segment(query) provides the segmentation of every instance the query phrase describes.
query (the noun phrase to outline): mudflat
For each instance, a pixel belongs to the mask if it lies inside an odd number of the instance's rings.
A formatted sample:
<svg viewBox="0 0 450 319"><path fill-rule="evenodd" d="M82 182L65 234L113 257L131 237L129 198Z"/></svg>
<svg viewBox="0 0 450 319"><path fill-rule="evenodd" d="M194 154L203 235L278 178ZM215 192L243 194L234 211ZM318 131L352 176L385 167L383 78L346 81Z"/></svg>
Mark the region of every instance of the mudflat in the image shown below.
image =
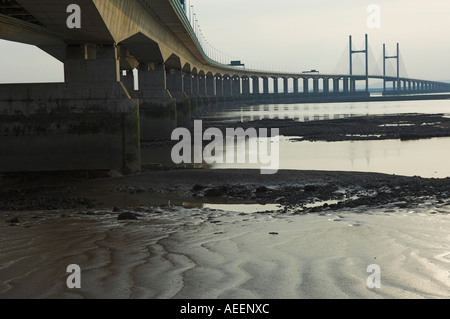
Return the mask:
<svg viewBox="0 0 450 319"><path fill-rule="evenodd" d="M449 298L450 248L450 213L449 180L364 173L297 171L282 171L272 176L261 176L257 170L206 170L200 169L150 172L135 176L86 180L56 178L50 181L40 178L23 180L3 179L0 195L0 298L320 298ZM81 289L69 289L66 284L67 266L77 264L81 269ZM368 283L371 265L379 265L381 288L373 288ZM233 211L227 204L258 204L259 209L248 212ZM212 209L208 204L222 204L222 209Z"/></svg>

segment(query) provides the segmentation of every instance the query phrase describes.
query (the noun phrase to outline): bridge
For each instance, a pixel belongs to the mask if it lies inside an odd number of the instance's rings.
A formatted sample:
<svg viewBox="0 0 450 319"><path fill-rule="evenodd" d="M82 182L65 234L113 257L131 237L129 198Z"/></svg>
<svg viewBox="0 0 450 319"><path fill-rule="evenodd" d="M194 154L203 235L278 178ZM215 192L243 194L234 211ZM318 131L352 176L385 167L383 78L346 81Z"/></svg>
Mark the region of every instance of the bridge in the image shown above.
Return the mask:
<svg viewBox="0 0 450 319"><path fill-rule="evenodd" d="M350 74L289 73L250 69L216 61L207 54L202 42L179 0L79 0L80 26L70 26L69 19L76 19L77 8L72 7L73 0L0 0L0 38L7 40L34 45L64 63L65 83L9 84L0 85L0 172L71 170L116 170L126 174L140 172L140 141L166 137L175 127L189 124L193 114L204 105L221 101L245 100L254 101L307 101L322 100L335 101L368 99L370 95L369 79L383 80L384 95L448 92L450 87L448 83L401 77L398 71L399 55L397 50L397 75L369 75L367 36L365 50L353 51L350 38ZM365 74L355 74L352 69L352 57L365 52ZM357 82L365 82L364 90L358 89ZM384 55L383 62L396 57ZM392 91L386 86L392 82Z"/></svg>

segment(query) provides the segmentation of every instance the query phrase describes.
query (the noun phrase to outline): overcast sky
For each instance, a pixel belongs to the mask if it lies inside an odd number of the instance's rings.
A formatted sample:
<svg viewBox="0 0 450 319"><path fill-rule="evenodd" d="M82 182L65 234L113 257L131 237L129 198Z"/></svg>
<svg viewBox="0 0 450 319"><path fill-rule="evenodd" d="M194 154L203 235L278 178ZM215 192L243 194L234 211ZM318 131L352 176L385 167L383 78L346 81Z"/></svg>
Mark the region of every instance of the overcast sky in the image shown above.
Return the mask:
<svg viewBox="0 0 450 319"><path fill-rule="evenodd" d="M433 80L450 80L450 0L251 0L186 0L189 8L192 4L202 32L209 44L218 50L227 54L227 59L235 58L243 61L248 67L261 66L271 69L293 70L297 71L316 69L324 73L331 73L338 70L348 69L347 57L343 58L343 54L348 47L348 36L353 35L354 49L363 49L364 34L369 34L369 44L376 60L382 56L382 44L386 42L388 54L395 55L396 42L400 43L401 54L409 77ZM17 82L63 81L62 65L36 48L0 41L0 83ZM373 4L378 5L381 10L380 28L370 28L366 22L373 12L367 12L368 7Z"/></svg>

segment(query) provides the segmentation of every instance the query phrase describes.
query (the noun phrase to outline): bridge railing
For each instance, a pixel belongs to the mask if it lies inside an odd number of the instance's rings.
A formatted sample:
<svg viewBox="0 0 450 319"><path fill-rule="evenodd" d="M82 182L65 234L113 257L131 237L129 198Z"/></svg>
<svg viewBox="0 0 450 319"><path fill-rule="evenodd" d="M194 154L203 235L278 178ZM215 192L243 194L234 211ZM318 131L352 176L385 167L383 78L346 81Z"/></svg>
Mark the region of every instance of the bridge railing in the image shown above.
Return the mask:
<svg viewBox="0 0 450 319"><path fill-rule="evenodd" d="M179 0L169 0L172 4L176 12L180 18L184 25L186 29L197 46L199 50L206 62L210 64L221 68L234 69L243 69L247 71L261 72L266 73L277 73L276 71L268 69L261 69L263 68L254 69L248 68L244 66L244 68L238 67L234 67L229 64L225 64L213 59L208 55L197 34L193 28L184 8ZM292 72L292 75L299 74L296 72ZM282 72L278 72L281 73L286 74L286 72Z"/></svg>
<svg viewBox="0 0 450 319"><path fill-rule="evenodd" d="M181 4L182 3L178 0L170 0L184 25L197 46L204 59L209 63L216 66L223 67L231 67L229 66L219 62L212 59L206 53L203 47L186 14L186 12Z"/></svg>

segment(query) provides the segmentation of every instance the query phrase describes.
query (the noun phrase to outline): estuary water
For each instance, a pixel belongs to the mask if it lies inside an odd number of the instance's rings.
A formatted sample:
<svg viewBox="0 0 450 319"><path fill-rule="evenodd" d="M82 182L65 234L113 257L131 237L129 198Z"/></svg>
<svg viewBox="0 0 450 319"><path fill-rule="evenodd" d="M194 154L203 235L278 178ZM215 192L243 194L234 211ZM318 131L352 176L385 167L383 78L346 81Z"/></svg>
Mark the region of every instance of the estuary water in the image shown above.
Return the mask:
<svg viewBox="0 0 450 319"><path fill-rule="evenodd" d="M326 120L368 115L411 114L411 113L432 114L444 114L450 117L450 99L446 100L392 101L366 102L323 103L283 104L267 104L239 107L227 107L225 111L219 111L210 113L209 117L216 118L226 121L234 122L239 121L243 122L266 119L290 119L300 121Z"/></svg>
<svg viewBox="0 0 450 319"><path fill-rule="evenodd" d="M280 137L279 142L279 169L308 170L345 171L375 172L409 176L433 177L438 178L450 177L450 137L403 141L399 140L324 142L316 142L302 141L297 138L287 137ZM264 119L292 119L298 121L317 121L327 119L336 119L356 116L371 115L406 114L417 113L450 115L450 100L416 101L335 103L258 105L241 107L212 113L209 116L232 122L243 122ZM211 168L215 169L232 168L260 168L261 164L230 164L214 164ZM223 148L226 155L227 146ZM234 149L240 146L234 145Z"/></svg>

